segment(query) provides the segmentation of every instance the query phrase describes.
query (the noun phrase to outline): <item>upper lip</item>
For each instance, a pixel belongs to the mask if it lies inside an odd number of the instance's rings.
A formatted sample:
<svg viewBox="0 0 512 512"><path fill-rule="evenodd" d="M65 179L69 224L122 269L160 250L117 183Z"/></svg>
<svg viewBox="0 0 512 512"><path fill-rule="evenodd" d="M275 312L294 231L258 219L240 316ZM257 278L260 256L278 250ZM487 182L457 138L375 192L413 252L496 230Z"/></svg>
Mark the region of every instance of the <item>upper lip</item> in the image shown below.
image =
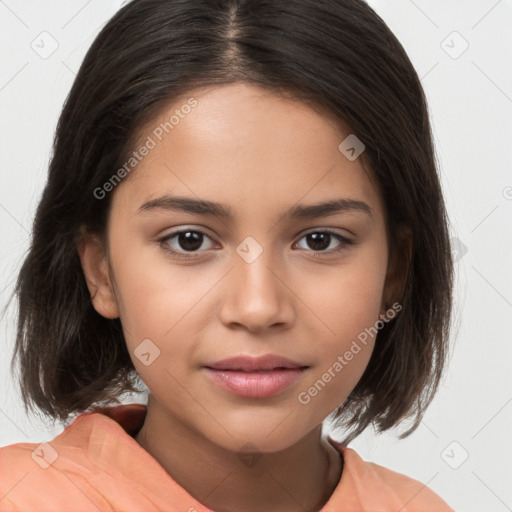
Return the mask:
<svg viewBox="0 0 512 512"><path fill-rule="evenodd" d="M284 357L272 354L268 354L259 357L245 356L238 356L226 359L205 365L208 368L219 370L232 370L247 371L270 370L278 368L305 368L307 366Z"/></svg>

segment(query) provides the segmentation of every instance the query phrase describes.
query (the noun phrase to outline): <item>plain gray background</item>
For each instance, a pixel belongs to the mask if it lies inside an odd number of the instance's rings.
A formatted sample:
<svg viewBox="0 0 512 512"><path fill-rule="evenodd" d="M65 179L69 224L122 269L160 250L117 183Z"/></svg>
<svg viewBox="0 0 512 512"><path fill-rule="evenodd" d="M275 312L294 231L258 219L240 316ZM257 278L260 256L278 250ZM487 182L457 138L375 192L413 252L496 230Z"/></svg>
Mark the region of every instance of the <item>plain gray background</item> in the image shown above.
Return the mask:
<svg viewBox="0 0 512 512"><path fill-rule="evenodd" d="M402 441L393 432L377 436L369 430L351 445L362 457L422 481L443 497L456 511L512 512L512 378L510 368L512 360L512 170L512 0L370 0L370 5L380 14L404 46L422 80L427 97L449 215L457 266L455 317L449 369L440 390L418 429ZM44 185L53 134L60 110L84 55L102 26L123 5L121 0L24 1L0 0L0 308L5 305L29 242L31 222ZM12 354L16 310L15 301L2 323L0 333L0 446L21 442L49 441L62 430L27 418L8 366Z"/></svg>

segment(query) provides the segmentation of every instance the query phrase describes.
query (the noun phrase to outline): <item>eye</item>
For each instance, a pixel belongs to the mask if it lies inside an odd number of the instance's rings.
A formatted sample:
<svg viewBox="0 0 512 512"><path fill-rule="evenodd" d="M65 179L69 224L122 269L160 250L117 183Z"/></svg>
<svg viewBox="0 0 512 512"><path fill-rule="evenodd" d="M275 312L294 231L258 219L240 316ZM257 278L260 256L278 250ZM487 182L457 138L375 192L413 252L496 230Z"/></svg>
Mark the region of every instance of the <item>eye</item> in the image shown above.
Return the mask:
<svg viewBox="0 0 512 512"><path fill-rule="evenodd" d="M202 230L195 228L188 228L173 232L160 239L159 241L165 250L176 255L184 255L196 253L203 245L205 237L210 240L212 239Z"/></svg>
<svg viewBox="0 0 512 512"><path fill-rule="evenodd" d="M352 244L351 240L331 230L325 229L310 232L304 235L301 240L306 238L306 245L310 246L305 249L310 249L315 253L335 253L346 249L346 246ZM338 246L333 249L327 250L331 245L334 238L339 240Z"/></svg>
<svg viewBox="0 0 512 512"><path fill-rule="evenodd" d="M205 238L212 241L211 237L202 230L197 228L187 228L172 232L159 240L164 250L174 255L186 257L201 252L200 249L211 249L214 244L209 247L204 247ZM324 229L306 233L301 239L305 239L307 247L304 248L311 251L316 254L326 253L327 254L336 253L346 249L346 246L351 245L352 241L336 232L328 229ZM332 249L332 242L337 239L339 244ZM299 241L294 245L299 245Z"/></svg>

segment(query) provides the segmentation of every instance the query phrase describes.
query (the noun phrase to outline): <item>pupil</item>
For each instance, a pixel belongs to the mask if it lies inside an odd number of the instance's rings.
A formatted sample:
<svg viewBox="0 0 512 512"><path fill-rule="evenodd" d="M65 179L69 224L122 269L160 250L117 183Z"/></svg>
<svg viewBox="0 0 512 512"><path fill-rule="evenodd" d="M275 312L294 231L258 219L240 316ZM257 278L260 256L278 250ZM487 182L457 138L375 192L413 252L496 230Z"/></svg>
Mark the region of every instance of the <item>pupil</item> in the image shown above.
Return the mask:
<svg viewBox="0 0 512 512"><path fill-rule="evenodd" d="M326 233L311 233L306 236L310 237L308 241L312 240L314 246L316 243L316 247L311 247L311 244L310 246L313 250L318 251L326 248L329 246L330 238L330 234ZM320 248L318 245L319 241L320 243Z"/></svg>
<svg viewBox="0 0 512 512"><path fill-rule="evenodd" d="M195 232L185 232L179 234L179 242L182 249L187 250L194 250L200 248L202 241L202 234Z"/></svg>

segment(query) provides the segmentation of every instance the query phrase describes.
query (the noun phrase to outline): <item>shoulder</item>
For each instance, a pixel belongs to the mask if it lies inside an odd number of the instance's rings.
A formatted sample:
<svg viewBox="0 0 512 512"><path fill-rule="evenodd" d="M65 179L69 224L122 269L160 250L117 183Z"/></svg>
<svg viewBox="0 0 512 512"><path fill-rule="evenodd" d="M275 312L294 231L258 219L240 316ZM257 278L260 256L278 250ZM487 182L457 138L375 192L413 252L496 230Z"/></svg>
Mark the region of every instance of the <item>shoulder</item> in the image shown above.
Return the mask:
<svg viewBox="0 0 512 512"><path fill-rule="evenodd" d="M91 499L96 503L102 504L102 498L88 483L85 475L94 469L94 465L89 461L85 452L78 444L66 444L61 441L68 436L66 431L48 442L34 443L17 443L0 448L0 512L36 510L44 511L57 510L64 510L73 502L76 512L91 510Z"/></svg>
<svg viewBox="0 0 512 512"><path fill-rule="evenodd" d="M354 450L345 446L338 445L339 449L343 455L345 466L344 471L348 474L342 474L349 482L354 491L360 498L361 503L365 505L365 510L375 506L380 510L384 503L390 507L396 507L403 512L455 512L452 508L438 495L425 484L404 474L397 472L375 463L363 460Z"/></svg>
<svg viewBox="0 0 512 512"><path fill-rule="evenodd" d="M30 474L33 481L33 475L43 479L48 483L55 479L59 479L59 474L52 466L57 453L50 443L46 442L44 443L19 443L0 448L0 471L2 491L2 496L4 496L6 491L18 486L22 487L26 486L23 482Z"/></svg>
<svg viewBox="0 0 512 512"><path fill-rule="evenodd" d="M430 512L434 510L437 512L454 512L452 508L437 494L424 483L401 473L396 472L380 465L370 462L366 462L368 472L374 475L387 489L392 490L405 505L404 510L414 510L418 512L422 510Z"/></svg>

